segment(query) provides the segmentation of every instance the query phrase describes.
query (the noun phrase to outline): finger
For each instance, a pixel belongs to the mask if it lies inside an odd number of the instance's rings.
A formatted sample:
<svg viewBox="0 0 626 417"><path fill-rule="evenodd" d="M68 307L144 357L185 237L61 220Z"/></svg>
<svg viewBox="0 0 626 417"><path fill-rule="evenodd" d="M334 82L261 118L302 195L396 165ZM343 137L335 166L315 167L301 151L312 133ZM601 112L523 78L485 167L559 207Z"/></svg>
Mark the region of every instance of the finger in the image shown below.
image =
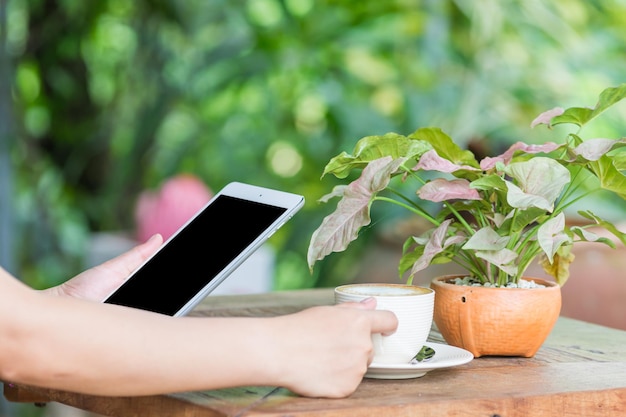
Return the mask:
<svg viewBox="0 0 626 417"><path fill-rule="evenodd" d="M372 320L371 333L380 333L385 336L391 335L396 331L398 324L398 320L396 316L393 312L385 310L377 310L371 312Z"/></svg>
<svg viewBox="0 0 626 417"><path fill-rule="evenodd" d="M145 242L135 247L134 249L141 253L140 254L141 261L145 261L149 257L162 245L163 241L163 237L157 233L152 236ZM133 250L130 251L133 252Z"/></svg>
<svg viewBox="0 0 626 417"><path fill-rule="evenodd" d="M133 271L147 259L156 252L163 242L163 239L160 234L155 234L145 242L118 256L106 262L103 266L107 268L127 274Z"/></svg>
<svg viewBox="0 0 626 417"><path fill-rule="evenodd" d="M346 302L335 305L336 307L343 308L349 308L365 310L374 310L367 313L371 315L371 333L380 333L386 336L392 334L396 331L398 324L397 318L393 312L385 310L375 310L376 306L376 298L371 297L364 299L360 302Z"/></svg>

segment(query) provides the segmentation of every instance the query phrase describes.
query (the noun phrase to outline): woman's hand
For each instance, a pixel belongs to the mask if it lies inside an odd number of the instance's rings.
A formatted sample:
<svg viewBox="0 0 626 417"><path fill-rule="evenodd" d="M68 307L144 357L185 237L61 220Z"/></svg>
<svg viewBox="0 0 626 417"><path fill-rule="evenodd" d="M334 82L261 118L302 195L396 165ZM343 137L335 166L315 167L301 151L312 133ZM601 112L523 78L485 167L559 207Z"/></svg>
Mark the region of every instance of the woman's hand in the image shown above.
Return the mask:
<svg viewBox="0 0 626 417"><path fill-rule="evenodd" d="M313 397L341 398L349 395L356 390L373 358L372 334L379 333L386 335L395 332L398 324L396 316L390 311L375 310L376 299L370 298L358 303L346 303L333 306L324 306L309 308L299 313L276 318L280 325L274 336L277 342L272 347L282 349L273 365L281 369L282 385L302 395Z"/></svg>
<svg viewBox="0 0 626 417"><path fill-rule="evenodd" d="M44 290L45 293L56 295L73 297L93 301L101 301L122 284L123 284L130 274L155 252L163 242L162 237L158 234L151 237L149 240L125 253L102 264L87 270L58 286Z"/></svg>

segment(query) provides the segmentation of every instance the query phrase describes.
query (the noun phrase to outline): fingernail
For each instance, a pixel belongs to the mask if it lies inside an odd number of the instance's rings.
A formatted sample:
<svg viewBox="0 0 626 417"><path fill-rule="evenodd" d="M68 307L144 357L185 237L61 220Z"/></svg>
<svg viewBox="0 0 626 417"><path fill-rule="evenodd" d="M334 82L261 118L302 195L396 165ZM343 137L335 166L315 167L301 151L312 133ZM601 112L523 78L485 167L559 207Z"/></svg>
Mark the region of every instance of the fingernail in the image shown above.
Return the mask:
<svg viewBox="0 0 626 417"><path fill-rule="evenodd" d="M359 302L362 303L366 304L372 301L373 299L374 301L374 297L370 297L363 299Z"/></svg>
<svg viewBox="0 0 626 417"><path fill-rule="evenodd" d="M157 233L153 235L146 241L146 243L151 242L159 238L160 238L160 234L158 233Z"/></svg>

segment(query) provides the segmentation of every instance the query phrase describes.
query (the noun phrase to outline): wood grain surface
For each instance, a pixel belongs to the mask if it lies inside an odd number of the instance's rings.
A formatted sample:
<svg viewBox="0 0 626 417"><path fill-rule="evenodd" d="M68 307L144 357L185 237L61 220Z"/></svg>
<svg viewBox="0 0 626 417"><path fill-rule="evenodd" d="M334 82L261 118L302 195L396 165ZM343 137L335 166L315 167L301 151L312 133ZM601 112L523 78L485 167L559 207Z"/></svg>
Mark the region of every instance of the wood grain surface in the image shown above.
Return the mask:
<svg viewBox="0 0 626 417"><path fill-rule="evenodd" d="M483 416L487 417L556 416L626 416L626 332L561 317L545 344L533 358L480 357L465 365L431 371L421 378L401 380L378 380L365 378L353 396L337 400L304 398L278 387L251 387L144 397L98 397L32 387L5 385L5 396L12 401L41 402L55 401L104 415L124 417L139 416L295 416ZM333 303L333 293L328 288L241 296L214 296L208 298L191 313L198 316L267 316L291 313L310 306ZM429 341L444 343L435 327Z"/></svg>

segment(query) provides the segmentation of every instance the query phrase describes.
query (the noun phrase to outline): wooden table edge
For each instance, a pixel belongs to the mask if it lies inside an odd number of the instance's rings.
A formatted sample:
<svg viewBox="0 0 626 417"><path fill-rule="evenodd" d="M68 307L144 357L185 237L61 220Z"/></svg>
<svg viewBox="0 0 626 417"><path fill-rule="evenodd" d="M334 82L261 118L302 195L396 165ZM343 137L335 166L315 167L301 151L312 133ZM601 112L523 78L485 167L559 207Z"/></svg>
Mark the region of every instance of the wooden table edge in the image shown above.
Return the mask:
<svg viewBox="0 0 626 417"><path fill-rule="evenodd" d="M32 403L40 406L50 402L56 402L87 411L108 416L141 417L148 415L160 415L168 410L176 410L165 415L176 416L213 417L226 417L230 414L182 400L169 395L132 396L124 397L101 396L84 394L78 395L74 393L37 387L11 384L4 382L4 396L9 401L19 403Z"/></svg>

